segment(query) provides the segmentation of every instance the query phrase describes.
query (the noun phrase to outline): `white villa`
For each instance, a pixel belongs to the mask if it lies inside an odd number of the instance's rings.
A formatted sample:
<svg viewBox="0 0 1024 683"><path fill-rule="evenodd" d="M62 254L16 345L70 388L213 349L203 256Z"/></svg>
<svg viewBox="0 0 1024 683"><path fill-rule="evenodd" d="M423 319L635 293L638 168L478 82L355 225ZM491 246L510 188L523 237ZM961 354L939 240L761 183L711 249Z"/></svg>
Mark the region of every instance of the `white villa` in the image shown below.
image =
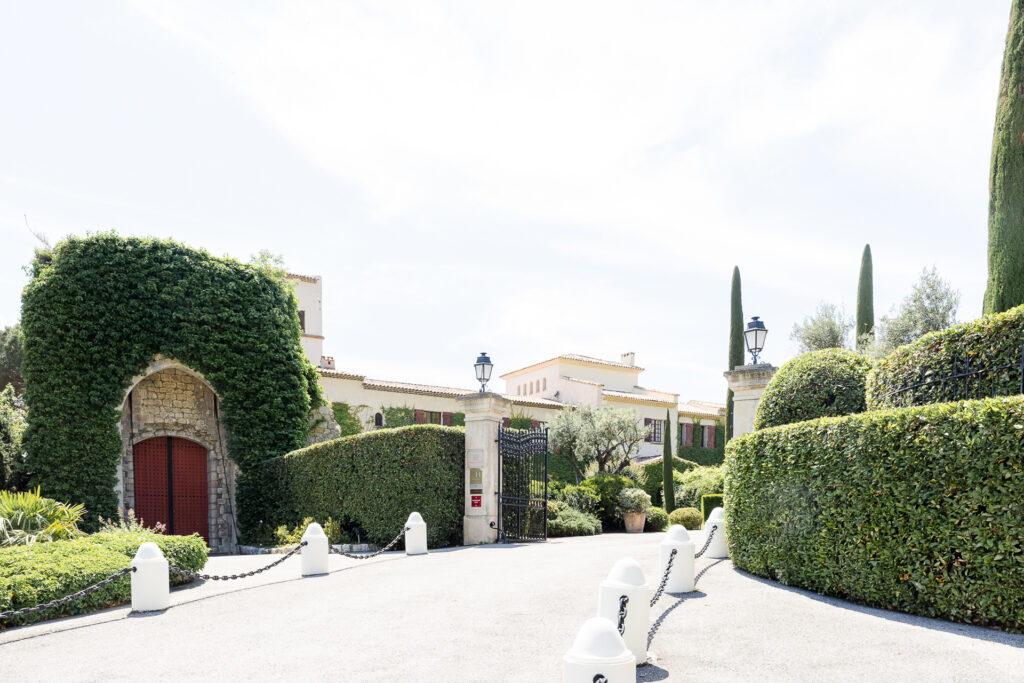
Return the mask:
<svg viewBox="0 0 1024 683"><path fill-rule="evenodd" d="M700 401L679 402L679 394L643 388L638 377L645 370L635 364L635 353L623 353L618 362L574 354L565 354L500 375L505 382L504 396L511 402L513 416L530 418L535 426L545 423L558 411L566 407L588 404L594 406L610 405L633 409L652 431L647 443L643 443L637 461L662 456L666 410L677 426L673 430L674 441L681 432L686 445L715 447L715 425L724 421L725 408L723 404ZM289 274L298 300L303 346L311 362L318 368L322 388L328 401L347 404L367 429L384 426L387 408L407 408L412 410L416 424L457 424L461 415L457 398L474 393L478 390L373 379L359 374L336 369L333 357L323 356L322 283L320 276Z"/></svg>

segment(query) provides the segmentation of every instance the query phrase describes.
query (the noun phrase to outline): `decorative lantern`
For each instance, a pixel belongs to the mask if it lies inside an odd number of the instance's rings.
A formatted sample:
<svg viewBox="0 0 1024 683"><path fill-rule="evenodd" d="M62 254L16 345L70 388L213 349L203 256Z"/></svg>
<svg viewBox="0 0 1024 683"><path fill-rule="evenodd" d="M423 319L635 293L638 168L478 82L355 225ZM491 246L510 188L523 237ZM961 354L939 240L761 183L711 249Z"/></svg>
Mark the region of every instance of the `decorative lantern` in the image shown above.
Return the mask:
<svg viewBox="0 0 1024 683"><path fill-rule="evenodd" d="M758 365L758 357L762 350L768 330L758 316L753 316L750 322L747 323L747 327L744 332L745 342L748 350L752 356L753 365Z"/></svg>
<svg viewBox="0 0 1024 683"><path fill-rule="evenodd" d="M493 367L492 363L486 352L482 352L474 365L477 380L481 383L481 393L485 393L487 388L487 384L490 379Z"/></svg>

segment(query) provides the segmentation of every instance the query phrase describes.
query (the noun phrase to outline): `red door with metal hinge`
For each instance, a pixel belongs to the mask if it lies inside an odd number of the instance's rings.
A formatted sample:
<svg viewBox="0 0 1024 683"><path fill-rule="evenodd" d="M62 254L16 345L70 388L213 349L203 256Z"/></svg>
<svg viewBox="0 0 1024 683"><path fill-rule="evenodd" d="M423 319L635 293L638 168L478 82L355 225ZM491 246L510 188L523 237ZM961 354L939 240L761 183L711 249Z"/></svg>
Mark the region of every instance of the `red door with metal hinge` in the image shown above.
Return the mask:
<svg viewBox="0 0 1024 683"><path fill-rule="evenodd" d="M185 535L197 533L209 542L208 518L207 450L198 443L177 437L154 437L134 445L135 510L146 526L151 527L158 523L164 524L169 534Z"/></svg>

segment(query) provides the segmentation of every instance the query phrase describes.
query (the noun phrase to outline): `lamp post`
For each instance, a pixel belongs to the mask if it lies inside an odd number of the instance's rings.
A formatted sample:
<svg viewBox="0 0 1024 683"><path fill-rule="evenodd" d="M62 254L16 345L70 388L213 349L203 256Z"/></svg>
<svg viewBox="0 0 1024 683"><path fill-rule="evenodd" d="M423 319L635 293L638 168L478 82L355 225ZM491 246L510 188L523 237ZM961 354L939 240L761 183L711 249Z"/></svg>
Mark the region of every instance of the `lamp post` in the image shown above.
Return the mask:
<svg viewBox="0 0 1024 683"><path fill-rule="evenodd" d="M765 340L768 330L758 316L753 316L750 322L747 323L747 327L744 333L745 342L748 350L752 356L753 365L758 365L758 357L763 348Z"/></svg>
<svg viewBox="0 0 1024 683"><path fill-rule="evenodd" d="M482 352L474 365L477 380L481 383L480 393L486 393L487 383L491 376L493 365L486 352Z"/></svg>

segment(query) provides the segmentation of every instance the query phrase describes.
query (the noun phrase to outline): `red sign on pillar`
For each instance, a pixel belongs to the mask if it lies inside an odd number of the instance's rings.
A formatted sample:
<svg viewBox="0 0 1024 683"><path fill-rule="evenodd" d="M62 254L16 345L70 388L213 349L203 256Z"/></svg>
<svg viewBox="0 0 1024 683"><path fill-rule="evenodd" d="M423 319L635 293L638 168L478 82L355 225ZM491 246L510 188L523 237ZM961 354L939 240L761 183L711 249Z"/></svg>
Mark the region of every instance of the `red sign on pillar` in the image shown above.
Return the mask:
<svg viewBox="0 0 1024 683"><path fill-rule="evenodd" d="M482 496L478 495L471 495L471 507L477 508L482 506Z"/></svg>

